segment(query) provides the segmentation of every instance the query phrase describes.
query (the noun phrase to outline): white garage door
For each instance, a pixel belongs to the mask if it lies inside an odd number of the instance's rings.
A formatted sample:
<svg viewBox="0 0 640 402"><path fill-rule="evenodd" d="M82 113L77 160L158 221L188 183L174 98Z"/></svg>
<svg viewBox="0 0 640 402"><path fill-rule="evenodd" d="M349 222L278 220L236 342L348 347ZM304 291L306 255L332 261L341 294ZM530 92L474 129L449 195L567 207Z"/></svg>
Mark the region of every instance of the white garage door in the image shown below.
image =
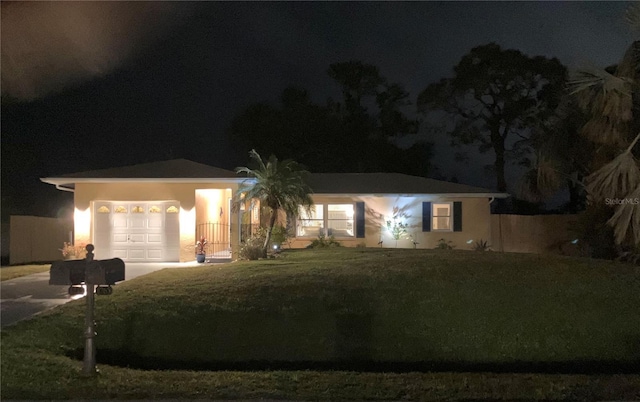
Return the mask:
<svg viewBox="0 0 640 402"><path fill-rule="evenodd" d="M179 261L179 203L175 201L171 202L159 202L148 201L144 202L94 202L94 231L95 259L114 258L120 258L129 262L168 262Z"/></svg>

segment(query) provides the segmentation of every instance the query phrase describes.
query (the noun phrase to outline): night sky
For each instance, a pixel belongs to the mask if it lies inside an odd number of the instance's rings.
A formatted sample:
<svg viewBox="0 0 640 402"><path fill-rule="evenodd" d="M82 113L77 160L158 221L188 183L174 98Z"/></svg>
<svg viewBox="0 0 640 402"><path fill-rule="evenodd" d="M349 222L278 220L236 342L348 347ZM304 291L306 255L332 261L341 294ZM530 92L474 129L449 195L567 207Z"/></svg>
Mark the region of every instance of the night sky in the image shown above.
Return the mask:
<svg viewBox="0 0 640 402"><path fill-rule="evenodd" d="M231 149L226 138L231 119L249 104L262 101L276 101L284 88L293 84L307 89L315 102L324 103L329 96L340 100L339 87L326 75L330 63L357 60L378 66L383 76L406 87L413 101L427 85L449 75L459 59L473 47L494 41L504 48L516 48L527 54L555 57L570 68L616 64L633 39L623 21L626 2L348 2L241 3L91 2L2 3L2 203L3 221L8 214L69 215L71 196L39 182L39 177L181 157L228 169L247 163L247 150ZM436 145L434 163L445 177L455 176L463 183L492 188L496 180L483 172L492 155L473 156L468 163L455 162L446 138L428 138ZM511 168L510 182L516 180L517 172Z"/></svg>

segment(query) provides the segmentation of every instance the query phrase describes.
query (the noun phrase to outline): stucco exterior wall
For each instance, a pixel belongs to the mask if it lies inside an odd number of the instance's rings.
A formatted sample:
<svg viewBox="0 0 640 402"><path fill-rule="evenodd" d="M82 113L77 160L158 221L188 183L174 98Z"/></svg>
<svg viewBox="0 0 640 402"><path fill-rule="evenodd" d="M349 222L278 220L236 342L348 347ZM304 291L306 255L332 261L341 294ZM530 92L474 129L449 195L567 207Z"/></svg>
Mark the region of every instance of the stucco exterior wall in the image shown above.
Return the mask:
<svg viewBox="0 0 640 402"><path fill-rule="evenodd" d="M92 221L94 201L177 201L180 205L180 261L194 261L195 237L196 221L207 221L208 216L199 218L196 209L196 190L203 189L230 189L219 193L225 198L229 194L234 194L239 184L230 182L206 183L173 183L121 182L119 183L76 183L74 197L75 207L74 216L75 242L91 243L93 239L93 226ZM231 241L232 247L236 251L238 244L238 213L232 213ZM223 212L230 213L227 206ZM205 206L202 211L206 211Z"/></svg>
<svg viewBox="0 0 640 402"><path fill-rule="evenodd" d="M446 198L434 196L376 196L372 195L360 196L328 196L314 195L313 199L316 204L336 203L341 204L360 202L365 202L365 238L352 237L336 238L342 245L354 247L360 245L368 247L379 247L378 243L382 240L382 247L396 247L396 241L386 227L386 221L392 219L394 215L399 216L407 226L407 234L412 237L398 240L397 247L402 248L413 248L412 238L417 242L416 248L435 248L440 238L450 242L457 249L470 249L475 241L486 240L491 244L491 219L489 199L485 198ZM454 202L462 201L462 231L458 232L450 231L422 231L422 202ZM291 240L291 246L295 248L304 248L315 238L298 237ZM471 240L471 244L466 243Z"/></svg>

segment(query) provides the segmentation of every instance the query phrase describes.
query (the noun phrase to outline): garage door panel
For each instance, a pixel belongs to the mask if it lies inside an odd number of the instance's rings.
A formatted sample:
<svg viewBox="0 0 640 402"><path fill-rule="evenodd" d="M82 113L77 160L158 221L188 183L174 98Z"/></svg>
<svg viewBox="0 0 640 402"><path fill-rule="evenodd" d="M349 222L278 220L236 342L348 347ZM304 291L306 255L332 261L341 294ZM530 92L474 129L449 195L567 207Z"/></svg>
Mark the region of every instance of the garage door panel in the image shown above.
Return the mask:
<svg viewBox="0 0 640 402"><path fill-rule="evenodd" d="M128 250L123 248L112 248L112 252L113 258L119 258L124 260L128 260Z"/></svg>
<svg viewBox="0 0 640 402"><path fill-rule="evenodd" d="M161 249L148 249L147 252L147 259L158 260L162 260L163 254L163 250Z"/></svg>
<svg viewBox="0 0 640 402"><path fill-rule="evenodd" d="M164 236L164 234L148 234L148 243L153 244L155 244L162 243Z"/></svg>
<svg viewBox="0 0 640 402"><path fill-rule="evenodd" d="M128 242L128 235L126 234L114 234L113 237L113 243L122 245L123 244L127 244Z"/></svg>
<svg viewBox="0 0 640 402"><path fill-rule="evenodd" d="M144 248L130 248L129 251L129 259L136 259L141 260L145 259L146 253Z"/></svg>
<svg viewBox="0 0 640 402"><path fill-rule="evenodd" d="M164 226L163 223L163 217L161 216L156 216L159 214L155 214L155 216L150 216L148 219L148 227L151 228L156 228L160 229Z"/></svg>
<svg viewBox="0 0 640 402"><path fill-rule="evenodd" d="M146 241L146 234L144 233L132 233L128 236L129 238L129 242L132 243L145 243Z"/></svg>
<svg viewBox="0 0 640 402"><path fill-rule="evenodd" d="M115 214L113 218L113 227L116 228L127 228L128 226L128 220L126 215L120 214Z"/></svg>
<svg viewBox="0 0 640 402"><path fill-rule="evenodd" d="M146 228L146 218L142 216L135 216L130 218L130 227L136 229L142 229Z"/></svg>

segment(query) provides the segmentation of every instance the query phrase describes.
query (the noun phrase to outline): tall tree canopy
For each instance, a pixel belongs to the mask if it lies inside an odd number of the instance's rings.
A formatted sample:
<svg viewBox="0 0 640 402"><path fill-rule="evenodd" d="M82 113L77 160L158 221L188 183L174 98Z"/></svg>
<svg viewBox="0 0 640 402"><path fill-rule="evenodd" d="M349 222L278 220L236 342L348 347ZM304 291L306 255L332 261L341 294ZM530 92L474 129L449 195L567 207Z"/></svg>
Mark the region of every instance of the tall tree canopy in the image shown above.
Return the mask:
<svg viewBox="0 0 640 402"><path fill-rule="evenodd" d="M307 182L308 173L303 167L293 160L286 160L280 161L273 155L265 162L255 150L251 150L249 154L251 161L256 168L244 167L236 167L236 173L246 174L248 179L239 188L235 195L235 205L246 202L253 204L254 200L260 201L260 206L270 208L270 219L267 228L267 233L263 248L263 255L266 255L272 232L276 222L279 211L284 211L289 216L297 216L301 206L309 211L313 203L310 195L312 191Z"/></svg>
<svg viewBox="0 0 640 402"><path fill-rule="evenodd" d="M259 148L264 153L276 153L286 158L294 158L303 162L309 169L319 172L341 172L393 171L424 176L430 172L431 144L427 142L417 142L406 150L396 146L396 140L418 132L419 127L418 120L407 117L403 109L411 105L408 94L399 83L388 83L375 66L356 61L331 64L327 72L340 87L343 99L327 101L326 106L312 103L306 90L291 87L284 90L278 105L259 103L251 105L233 120L230 132L231 140L241 149Z"/></svg>
<svg viewBox="0 0 640 402"><path fill-rule="evenodd" d="M425 114L442 110L449 120L448 128L454 145L469 144L478 144L480 153L492 150L495 155L494 168L496 176L496 189L506 193L505 163L510 159L516 163L529 153L531 130L539 121L549 116L558 104L566 77L566 68L556 59L550 59L540 56L530 57L517 50L503 49L495 42L472 49L454 68L454 78L446 78L428 86L418 97L418 109Z"/></svg>

